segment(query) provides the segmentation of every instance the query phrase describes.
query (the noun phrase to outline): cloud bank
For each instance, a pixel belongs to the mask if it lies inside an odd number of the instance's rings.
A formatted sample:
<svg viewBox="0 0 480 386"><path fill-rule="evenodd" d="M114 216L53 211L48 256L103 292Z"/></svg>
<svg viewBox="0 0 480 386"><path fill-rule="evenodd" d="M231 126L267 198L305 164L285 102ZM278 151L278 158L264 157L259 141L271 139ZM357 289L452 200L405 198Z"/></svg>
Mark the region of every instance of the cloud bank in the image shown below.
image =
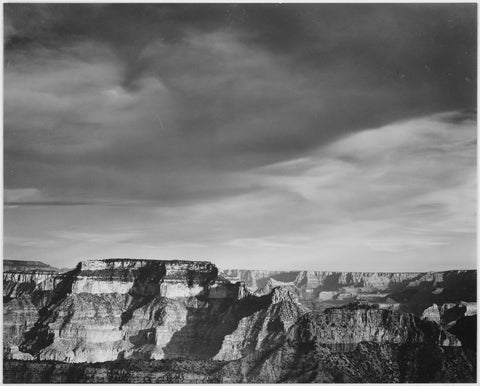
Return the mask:
<svg viewBox="0 0 480 386"><path fill-rule="evenodd" d="M69 255L79 259L85 256L99 256L190 257L209 259L226 266L253 266L266 269L270 267L348 270L352 267L368 270L417 270L467 268L475 264L476 136L475 115L452 112L403 121L349 135L313 151L301 158L231 173L230 178L240 186L254 186L249 192L233 194L223 198L167 207L158 205L93 206L15 207L6 209L6 246L21 253L50 259L60 263ZM49 241L43 249L31 242L36 238L41 246L45 240L53 240L55 247L53 252ZM6 193L27 198L32 192L10 192ZM24 239L18 239L18 233L25 233Z"/></svg>
<svg viewBox="0 0 480 386"><path fill-rule="evenodd" d="M244 4L193 5L9 4L5 6L4 144L5 164L5 255L13 258L42 258L62 266L90 256L138 256L211 259L223 266L252 266L275 268L356 269L411 270L474 265L475 207L476 6L471 4L419 5Z"/></svg>

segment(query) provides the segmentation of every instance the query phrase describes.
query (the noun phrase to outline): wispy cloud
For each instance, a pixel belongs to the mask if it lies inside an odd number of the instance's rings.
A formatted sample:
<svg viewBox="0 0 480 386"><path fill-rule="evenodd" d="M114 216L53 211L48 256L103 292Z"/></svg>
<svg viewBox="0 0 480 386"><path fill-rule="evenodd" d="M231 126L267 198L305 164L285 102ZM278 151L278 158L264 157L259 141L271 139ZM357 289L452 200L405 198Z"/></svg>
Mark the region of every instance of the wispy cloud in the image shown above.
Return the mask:
<svg viewBox="0 0 480 386"><path fill-rule="evenodd" d="M178 255L213 260L224 266L288 267L292 268L343 269L387 270L391 269L414 270L461 267L472 267L475 263L476 131L474 115L452 112L399 122L347 136L297 159L234 173L231 177L241 185L256 186L251 192L210 201L172 207L110 207L57 209L63 218L42 217L50 234L41 232L47 239L54 238L60 247L53 253L60 259L67 254L81 260L83 252L89 256L124 255L128 251L152 257L170 257ZM11 225L19 221L26 223L34 215L25 209L7 211L7 233L15 233ZM14 243L6 239L7 250L15 250ZM31 232L37 232L35 220L31 225ZM29 253L39 252L32 245Z"/></svg>

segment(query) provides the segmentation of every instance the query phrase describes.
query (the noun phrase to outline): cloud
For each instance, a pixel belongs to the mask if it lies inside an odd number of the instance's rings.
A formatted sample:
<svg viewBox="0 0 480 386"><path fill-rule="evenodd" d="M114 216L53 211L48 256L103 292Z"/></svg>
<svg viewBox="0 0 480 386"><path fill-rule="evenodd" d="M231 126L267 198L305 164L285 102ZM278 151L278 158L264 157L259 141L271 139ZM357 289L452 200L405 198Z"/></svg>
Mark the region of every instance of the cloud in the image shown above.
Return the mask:
<svg viewBox="0 0 480 386"><path fill-rule="evenodd" d="M168 205L220 198L257 187L239 185L229 173L302 157L306 153L348 134L403 118L435 111L475 105L475 60L464 53L475 49L470 7L462 5L439 8L428 6L417 7L302 5L142 5L11 5L6 5L5 137L5 181L7 188L36 187L57 202L130 202L134 200ZM433 15L435 23L419 23ZM407 73L404 78L398 77L398 71ZM434 75L426 73L426 65Z"/></svg>
<svg viewBox="0 0 480 386"><path fill-rule="evenodd" d="M362 254L362 262L376 268L386 252L393 259L403 259L404 266L421 253L430 268L437 260L449 265L448 253L463 254L462 265L471 264L474 228L475 152L476 60L476 15L471 4L440 5L218 4L209 5L11 4L5 5L5 142L6 232L13 237L47 238L59 245L54 255L45 254L45 259L77 259L95 254L155 254L177 255L196 254L195 245L203 245L200 258L226 260L230 266L262 264L267 267L273 253L280 263L322 268L324 264L347 266L351 254ZM7 242L7 251L34 255L34 248Z"/></svg>
<svg viewBox="0 0 480 386"><path fill-rule="evenodd" d="M298 159L233 173L230 177L242 185L257 186L254 190L217 199L167 207L155 206L59 208L62 217L44 214L50 211L45 207L42 221L46 239L54 239L61 246L55 254L60 261L64 255L79 260L85 256L125 256L129 252L146 257L183 257L213 260L222 266L237 267L350 270L405 270L409 271L473 267L475 263L476 132L474 115L457 112L450 112L403 121L349 135L320 148ZM13 224L30 224L23 231L38 235L35 215L25 207L6 212L7 235L15 235ZM7 238L6 251L17 250ZM455 261L450 256L457 250Z"/></svg>
<svg viewBox="0 0 480 386"><path fill-rule="evenodd" d="M258 178L266 184L291 192L311 203L311 207L319 208L318 225L330 220L330 210L334 208L331 216L337 219L380 220L388 219L402 230L409 230L416 222L418 227L434 233L440 228L447 233L464 229L470 232L475 231L476 129L474 116L457 113L445 113L413 120L399 122L376 129L353 134L318 150L309 157L258 169ZM462 116L466 119L461 124L451 123L451 117Z"/></svg>

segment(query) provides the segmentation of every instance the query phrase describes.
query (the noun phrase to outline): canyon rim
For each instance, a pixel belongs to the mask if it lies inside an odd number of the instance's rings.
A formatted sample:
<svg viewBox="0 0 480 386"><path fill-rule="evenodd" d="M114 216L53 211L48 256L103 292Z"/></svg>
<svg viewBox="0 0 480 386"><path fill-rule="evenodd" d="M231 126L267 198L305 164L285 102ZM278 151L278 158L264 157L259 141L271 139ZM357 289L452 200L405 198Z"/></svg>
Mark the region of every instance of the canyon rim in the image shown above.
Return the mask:
<svg viewBox="0 0 480 386"><path fill-rule="evenodd" d="M3 383L475 383L477 379L477 271L476 238L477 174L477 3L460 4L194 3L103 4L97 3L19 3L3 4L4 60Z"/></svg>

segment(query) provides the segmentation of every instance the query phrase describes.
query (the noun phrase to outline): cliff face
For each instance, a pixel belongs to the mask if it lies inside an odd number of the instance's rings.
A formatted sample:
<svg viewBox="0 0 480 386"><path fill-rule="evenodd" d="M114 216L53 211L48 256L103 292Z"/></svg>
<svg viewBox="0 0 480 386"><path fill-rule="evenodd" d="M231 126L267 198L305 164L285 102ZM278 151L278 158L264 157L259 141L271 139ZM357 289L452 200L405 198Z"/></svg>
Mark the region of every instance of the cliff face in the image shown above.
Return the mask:
<svg viewBox="0 0 480 386"><path fill-rule="evenodd" d="M340 351L352 351L360 342L370 342L382 344L388 343L399 344L432 344L444 347L461 347L461 342L454 335L445 331L436 323L421 319L411 314L402 314L387 310L383 310L373 305L357 305L351 304L347 306L328 309L321 313L310 313L300 318L296 327L290 332L292 341L305 342L315 342L319 344L329 346Z"/></svg>
<svg viewBox="0 0 480 386"><path fill-rule="evenodd" d="M62 278L56 269L45 264L37 262L26 262L23 266L20 261L9 260L4 261L3 286L3 328L4 356L22 359L29 359L30 355L21 352L19 349L24 333L33 327L38 318L38 311L48 304L51 295Z"/></svg>
<svg viewBox="0 0 480 386"><path fill-rule="evenodd" d="M449 273L429 274L357 274L293 272L260 273L229 271L219 275L216 266L207 262L113 259L85 261L69 272L23 270L4 272L4 335L5 381L80 382L287 382L302 381L333 382L343 373L343 380L361 382L370 375L372 382L386 381L389 376L406 381L419 381L426 367L431 370L432 364L423 364L422 350L434 350L440 369L428 377L456 381L454 374L463 373L456 378L466 381L474 377L473 347L467 345L476 313L475 303L463 298L466 289L456 289L459 301L428 304L431 299L453 299L454 275ZM419 299L422 303L420 316L403 311ZM115 363L129 363L132 375L123 374ZM364 364L365 350L372 352L369 365ZM18 375L26 365L31 378ZM235 276L250 280L250 287L238 279L231 279ZM321 307L310 307L312 296Z"/></svg>
<svg viewBox="0 0 480 386"><path fill-rule="evenodd" d="M55 288L58 282L62 280L60 276L55 272L42 272L32 271L30 272L26 271L17 273L11 272L4 272L3 277L3 281L4 285L3 290L3 296L7 301L12 299L21 297L24 295L28 295L36 291L53 291Z"/></svg>
<svg viewBox="0 0 480 386"><path fill-rule="evenodd" d="M20 351L11 347L9 357L15 359L31 358L72 362L95 362L113 360L121 358L154 359L181 357L191 359L233 359L262 346L286 331L296 318L307 310L295 301L284 302L278 290L263 296L254 296L240 283L232 284L217 277L217 269L213 264L200 262L129 260L106 260L81 263L76 270L51 280L62 282L52 286L40 307L32 308L29 314L29 323L14 334L22 336L21 342L16 341ZM32 297L23 292L21 297L8 310L23 306L19 302ZM30 294L35 295L44 291L38 283ZM18 325L18 320L12 320L11 325ZM38 310L38 318L33 317Z"/></svg>
<svg viewBox="0 0 480 386"><path fill-rule="evenodd" d="M475 382L475 352L462 349L458 339L442 330L434 323L422 320L410 314L399 315L391 311L372 308L359 309L342 307L328 310L327 315L309 313L302 316L290 331L287 339L273 351L255 353L225 364L217 373L217 379L230 382L241 382L247 380L253 383L274 382L299 383L341 383L345 382L364 383L429 382Z"/></svg>

